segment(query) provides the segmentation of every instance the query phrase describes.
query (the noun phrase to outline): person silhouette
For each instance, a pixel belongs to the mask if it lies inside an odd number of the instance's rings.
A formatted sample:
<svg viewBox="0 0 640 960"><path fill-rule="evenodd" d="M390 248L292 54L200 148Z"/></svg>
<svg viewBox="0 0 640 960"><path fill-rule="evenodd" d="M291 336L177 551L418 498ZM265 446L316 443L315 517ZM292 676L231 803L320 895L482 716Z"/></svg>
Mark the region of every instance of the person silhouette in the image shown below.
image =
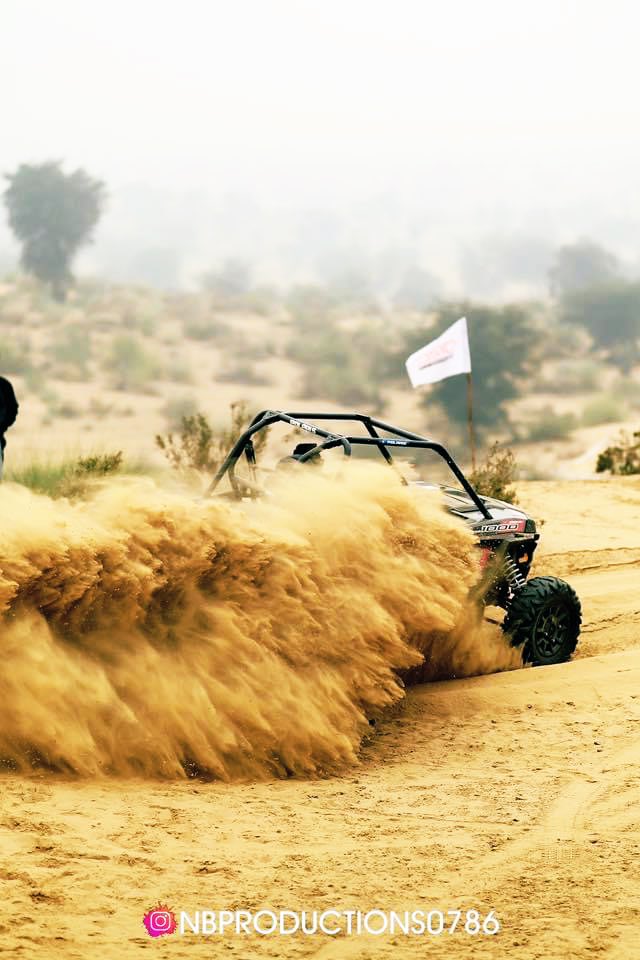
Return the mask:
<svg viewBox="0 0 640 960"><path fill-rule="evenodd" d="M15 422L18 412L19 407L12 384L4 377L0 376L0 480L2 480L4 465L4 451L6 446L5 431Z"/></svg>

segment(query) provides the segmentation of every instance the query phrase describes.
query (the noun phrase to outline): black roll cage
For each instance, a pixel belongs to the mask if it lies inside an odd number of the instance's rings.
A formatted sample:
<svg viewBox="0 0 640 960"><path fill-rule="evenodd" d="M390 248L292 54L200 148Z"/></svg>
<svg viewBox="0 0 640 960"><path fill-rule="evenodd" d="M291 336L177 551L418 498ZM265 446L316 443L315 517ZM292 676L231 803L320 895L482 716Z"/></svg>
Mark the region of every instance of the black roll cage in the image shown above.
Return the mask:
<svg viewBox="0 0 640 960"><path fill-rule="evenodd" d="M226 474L228 474L233 494L239 500L243 495L242 485L246 486L246 480L239 481L235 474L236 464L244 452L255 484L256 459L252 436L278 422L283 422L319 438L319 442L297 458L300 463L310 460L325 450L341 446L346 456L351 456L353 445L365 445L376 446L389 465L394 463L389 447L427 449L432 450L442 458L473 502L485 518L491 519L491 515L484 503L468 481L453 458L442 444L380 421L370 416L356 413L316 413L263 410L255 416L250 425L239 437L215 475L206 493L211 494ZM342 421L362 423L369 436L349 436L330 432L309 421ZM391 438L379 436L378 430L393 434Z"/></svg>

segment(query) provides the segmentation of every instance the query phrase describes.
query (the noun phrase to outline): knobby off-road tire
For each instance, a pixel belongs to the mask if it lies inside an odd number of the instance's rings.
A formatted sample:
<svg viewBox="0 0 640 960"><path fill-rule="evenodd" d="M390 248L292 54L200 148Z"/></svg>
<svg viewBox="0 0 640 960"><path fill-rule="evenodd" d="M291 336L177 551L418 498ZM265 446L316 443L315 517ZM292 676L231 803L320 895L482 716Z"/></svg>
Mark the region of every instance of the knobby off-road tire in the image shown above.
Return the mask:
<svg viewBox="0 0 640 960"><path fill-rule="evenodd" d="M534 665L545 665L561 663L569 660L577 645L581 623L581 604L575 592L567 582L554 577L539 577L529 580L510 602L503 624L503 631L508 635L513 646L522 648L523 660Z"/></svg>

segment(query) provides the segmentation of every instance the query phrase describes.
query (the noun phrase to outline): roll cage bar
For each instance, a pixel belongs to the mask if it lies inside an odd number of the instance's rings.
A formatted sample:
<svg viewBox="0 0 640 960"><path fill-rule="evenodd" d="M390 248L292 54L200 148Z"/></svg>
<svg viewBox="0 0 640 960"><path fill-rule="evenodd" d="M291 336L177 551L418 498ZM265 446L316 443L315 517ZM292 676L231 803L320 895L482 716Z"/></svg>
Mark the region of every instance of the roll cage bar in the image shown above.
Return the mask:
<svg viewBox="0 0 640 960"><path fill-rule="evenodd" d="M300 463L310 460L325 450L341 446L346 456L351 456L353 445L376 446L388 464L393 465L393 458L389 448L397 447L432 450L442 458L473 502L485 518L491 519L491 514L445 447L437 442L388 424L366 415L355 413L317 413L264 410L255 416L250 425L239 437L215 475L206 493L212 494L224 476L228 474L233 494L239 500L243 495L241 484L246 485L246 481L239 481L235 474L236 464L244 452L255 484L256 457L252 436L278 422L286 423L318 438L318 443L297 458ZM369 436L349 436L328 431L311 421L343 421L363 424ZM380 437L378 430L390 433L393 437Z"/></svg>

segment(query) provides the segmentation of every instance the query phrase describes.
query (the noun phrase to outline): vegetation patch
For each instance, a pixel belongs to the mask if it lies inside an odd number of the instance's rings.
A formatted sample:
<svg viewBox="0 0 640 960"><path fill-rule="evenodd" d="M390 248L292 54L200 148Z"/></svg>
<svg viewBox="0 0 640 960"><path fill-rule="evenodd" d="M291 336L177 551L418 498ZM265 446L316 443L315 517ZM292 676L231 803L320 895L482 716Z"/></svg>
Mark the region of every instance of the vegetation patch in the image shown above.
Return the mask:
<svg viewBox="0 0 640 960"><path fill-rule="evenodd" d="M635 431L632 435L622 432L617 444L608 447L598 455L595 471L599 473L608 472L614 475L633 475L640 474L640 431Z"/></svg>
<svg viewBox="0 0 640 960"><path fill-rule="evenodd" d="M469 477L471 484L481 496L488 496L511 503L517 503L517 493L513 485L518 469L514 453L508 448L503 447L499 442L495 442L489 449L485 460Z"/></svg>

